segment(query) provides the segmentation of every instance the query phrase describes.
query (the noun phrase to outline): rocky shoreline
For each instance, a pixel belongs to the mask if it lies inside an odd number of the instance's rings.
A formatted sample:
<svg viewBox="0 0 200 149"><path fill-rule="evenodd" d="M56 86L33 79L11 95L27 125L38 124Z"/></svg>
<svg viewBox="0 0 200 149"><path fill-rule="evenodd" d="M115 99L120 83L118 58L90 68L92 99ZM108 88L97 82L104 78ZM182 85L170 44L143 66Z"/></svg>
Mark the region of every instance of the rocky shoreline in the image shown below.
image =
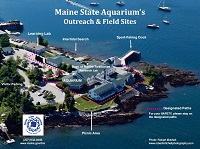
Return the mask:
<svg viewBox="0 0 200 149"><path fill-rule="evenodd" d="M154 70L162 72L162 75L158 76L154 81L153 85L154 89L153 90L147 89L140 91L140 96L134 96L133 90L124 94L120 97L121 101L118 108L119 112L117 113L110 114L93 117L93 125L115 125L128 123L132 122L136 119L144 115L144 113L135 113L136 105L142 102L158 101L162 98L168 98L168 91L165 84L169 84L174 87L182 86L187 85L198 85L200 82L193 72L189 71L184 71L164 65L153 66L145 62L138 62L136 66L132 68L141 71L149 66ZM49 118L45 120L45 129L51 129L57 127L73 127L86 126L90 126L90 117L82 117L76 114L71 114L70 116L64 117L56 115ZM21 135L22 130L21 125L11 127L13 126L8 126L9 134ZM61 49L60 50L56 49L57 51L71 55L72 56L77 57L79 56L71 52L67 52ZM144 88L144 84L140 84L137 88ZM93 57L88 56L88 60L93 59Z"/></svg>

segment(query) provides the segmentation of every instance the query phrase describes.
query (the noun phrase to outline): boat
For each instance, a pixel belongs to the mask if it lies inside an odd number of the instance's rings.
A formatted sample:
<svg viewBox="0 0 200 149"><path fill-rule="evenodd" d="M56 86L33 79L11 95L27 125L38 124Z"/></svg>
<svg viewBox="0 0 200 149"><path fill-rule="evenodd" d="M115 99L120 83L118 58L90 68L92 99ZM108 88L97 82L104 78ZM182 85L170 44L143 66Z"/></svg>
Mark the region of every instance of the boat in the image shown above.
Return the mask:
<svg viewBox="0 0 200 149"><path fill-rule="evenodd" d="M122 1L118 1L116 4L120 6L124 6L125 4L126 3Z"/></svg>
<svg viewBox="0 0 200 149"><path fill-rule="evenodd" d="M6 140L7 144L10 144L15 142L15 140L13 139L8 139L10 140Z"/></svg>
<svg viewBox="0 0 200 149"><path fill-rule="evenodd" d="M165 20L163 20L163 23L168 24L169 24L169 21Z"/></svg>
<svg viewBox="0 0 200 149"><path fill-rule="evenodd" d="M161 0L158 6L158 9L165 11L171 11L171 8L170 7L166 7L165 4L165 0ZM162 1L163 1L163 6L159 6Z"/></svg>
<svg viewBox="0 0 200 149"><path fill-rule="evenodd" d="M97 2L91 2L90 5L93 6L99 6L99 3Z"/></svg>
<svg viewBox="0 0 200 149"><path fill-rule="evenodd" d="M151 24L146 26L149 28L159 28L159 26L155 24Z"/></svg>

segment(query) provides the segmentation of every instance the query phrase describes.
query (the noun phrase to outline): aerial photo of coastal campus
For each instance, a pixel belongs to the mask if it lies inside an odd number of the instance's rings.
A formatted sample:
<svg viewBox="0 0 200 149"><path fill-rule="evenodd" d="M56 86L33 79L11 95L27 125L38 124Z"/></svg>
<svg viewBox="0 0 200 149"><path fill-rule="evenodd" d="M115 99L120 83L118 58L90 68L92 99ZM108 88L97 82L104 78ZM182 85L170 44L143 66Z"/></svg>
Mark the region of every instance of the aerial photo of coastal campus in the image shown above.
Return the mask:
<svg viewBox="0 0 200 149"><path fill-rule="evenodd" d="M192 111L192 107L190 104L166 103L160 105L146 106L144 111L138 111L138 105L145 103L156 102L172 98L170 94L173 96L174 88L186 86L194 91L200 82L197 71L191 71L187 69L187 65L180 68L176 68L173 62L171 66L162 61L167 54L160 59L159 64L150 61L146 62L144 57L151 52L144 48L156 44L161 44L160 50L164 43L146 43L147 34L154 34L164 28L168 28L174 25L169 19L172 8L167 6L163 0L154 2L157 4L155 13L164 14L156 24L156 19L143 25L136 19L130 18L133 16L142 17L148 14L147 8L134 10L126 7L129 2L121 1L114 2L113 10L105 9L101 7L101 2L86 2L89 4L67 0L63 2L67 7L61 8L57 3L55 7L50 7L52 18L62 20L62 28L66 28L67 34L61 29L55 28L56 32L63 34L57 43L58 37L54 37L53 32L46 26L38 31L36 31L27 25L30 20L15 17L10 20L0 19L0 26L0 131L1 147L8 148L23 148L28 146L32 148L38 146L52 148L60 147L61 148L89 148L82 137L86 137L86 142L91 139L87 137L102 137L107 133L109 137L119 131L116 128L125 130L126 125L131 125L127 132L133 129L137 131L137 121L146 116L148 120L152 121L152 128L157 127L152 120L168 120L168 121L179 118L186 111ZM194 140L180 140L170 135L161 135L157 137L153 137L143 138L148 144L137 148L143 148L151 143L159 142L163 145L169 142L177 143L184 142L188 145L194 145ZM125 26L137 25L142 25L141 30L146 34L129 34ZM98 36L93 38L93 34L88 33L87 25L94 25L94 33ZM82 139L82 146L75 143L69 137ZM139 39L144 43L143 46L134 47ZM114 40L113 36L109 31L116 32L117 41ZM160 56L162 52L153 53L152 58ZM82 32L84 36L71 33L73 32ZM98 23L105 32L97 29ZM125 30L121 32L116 26L120 26ZM71 27L75 25L80 25L80 31L75 27ZM53 141L57 137L61 145ZM159 112L162 114L153 116L154 112ZM37 22L28 24L31 26L33 23L37 29ZM65 144L64 138L71 140ZM80 16L87 17L83 19L76 19ZM169 39L161 34L160 38ZM62 130L62 139L58 138ZM128 139L135 139L131 134ZM186 90L184 92L183 96L187 96ZM99 148L106 148L102 144ZM130 144L125 148L132 148ZM122 46L120 41L125 41ZM179 114L177 110L184 112ZM96 140L92 140L94 146ZM115 148L112 144L109 148ZM127 136L120 132L123 137ZM5 17L1 13L1 18ZM101 48L106 48L102 52ZM121 148L118 143L117 148ZM87 20L88 15L91 19ZM86 49L84 52L80 49ZM68 36L68 32L72 34ZM110 34L111 38L106 34ZM146 50L144 54L143 48ZM115 46L120 43L120 46Z"/></svg>

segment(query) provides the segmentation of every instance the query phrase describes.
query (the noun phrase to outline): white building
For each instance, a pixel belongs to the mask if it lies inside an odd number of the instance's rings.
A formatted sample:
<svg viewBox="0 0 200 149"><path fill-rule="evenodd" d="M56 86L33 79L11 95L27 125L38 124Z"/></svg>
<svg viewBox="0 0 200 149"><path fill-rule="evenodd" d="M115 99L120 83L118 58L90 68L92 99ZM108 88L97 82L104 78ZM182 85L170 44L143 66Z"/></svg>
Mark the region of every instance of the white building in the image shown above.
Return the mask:
<svg viewBox="0 0 200 149"><path fill-rule="evenodd" d="M104 83L100 85L99 86L94 88L95 89L92 89L88 92L91 97L96 100L101 101L115 94L116 92L114 86L110 83Z"/></svg>

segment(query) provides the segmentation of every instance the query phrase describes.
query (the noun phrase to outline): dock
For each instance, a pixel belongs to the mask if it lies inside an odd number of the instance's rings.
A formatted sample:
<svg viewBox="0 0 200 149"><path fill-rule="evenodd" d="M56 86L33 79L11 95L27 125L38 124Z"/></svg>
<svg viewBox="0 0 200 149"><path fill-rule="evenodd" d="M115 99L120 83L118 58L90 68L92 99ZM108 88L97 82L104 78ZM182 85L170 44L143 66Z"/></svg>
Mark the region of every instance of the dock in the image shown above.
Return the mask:
<svg viewBox="0 0 200 149"><path fill-rule="evenodd" d="M125 54L125 55L120 58L121 62L122 65L126 65L126 66L130 63L132 62L139 61L141 57L141 52L133 50L130 50L130 51Z"/></svg>
<svg viewBox="0 0 200 149"><path fill-rule="evenodd" d="M15 141L15 140L10 138L7 132L8 132L7 125L6 127L5 123L0 123L0 128L2 131L3 132L7 135L8 138L9 139L5 141L8 143L8 144L16 142Z"/></svg>

